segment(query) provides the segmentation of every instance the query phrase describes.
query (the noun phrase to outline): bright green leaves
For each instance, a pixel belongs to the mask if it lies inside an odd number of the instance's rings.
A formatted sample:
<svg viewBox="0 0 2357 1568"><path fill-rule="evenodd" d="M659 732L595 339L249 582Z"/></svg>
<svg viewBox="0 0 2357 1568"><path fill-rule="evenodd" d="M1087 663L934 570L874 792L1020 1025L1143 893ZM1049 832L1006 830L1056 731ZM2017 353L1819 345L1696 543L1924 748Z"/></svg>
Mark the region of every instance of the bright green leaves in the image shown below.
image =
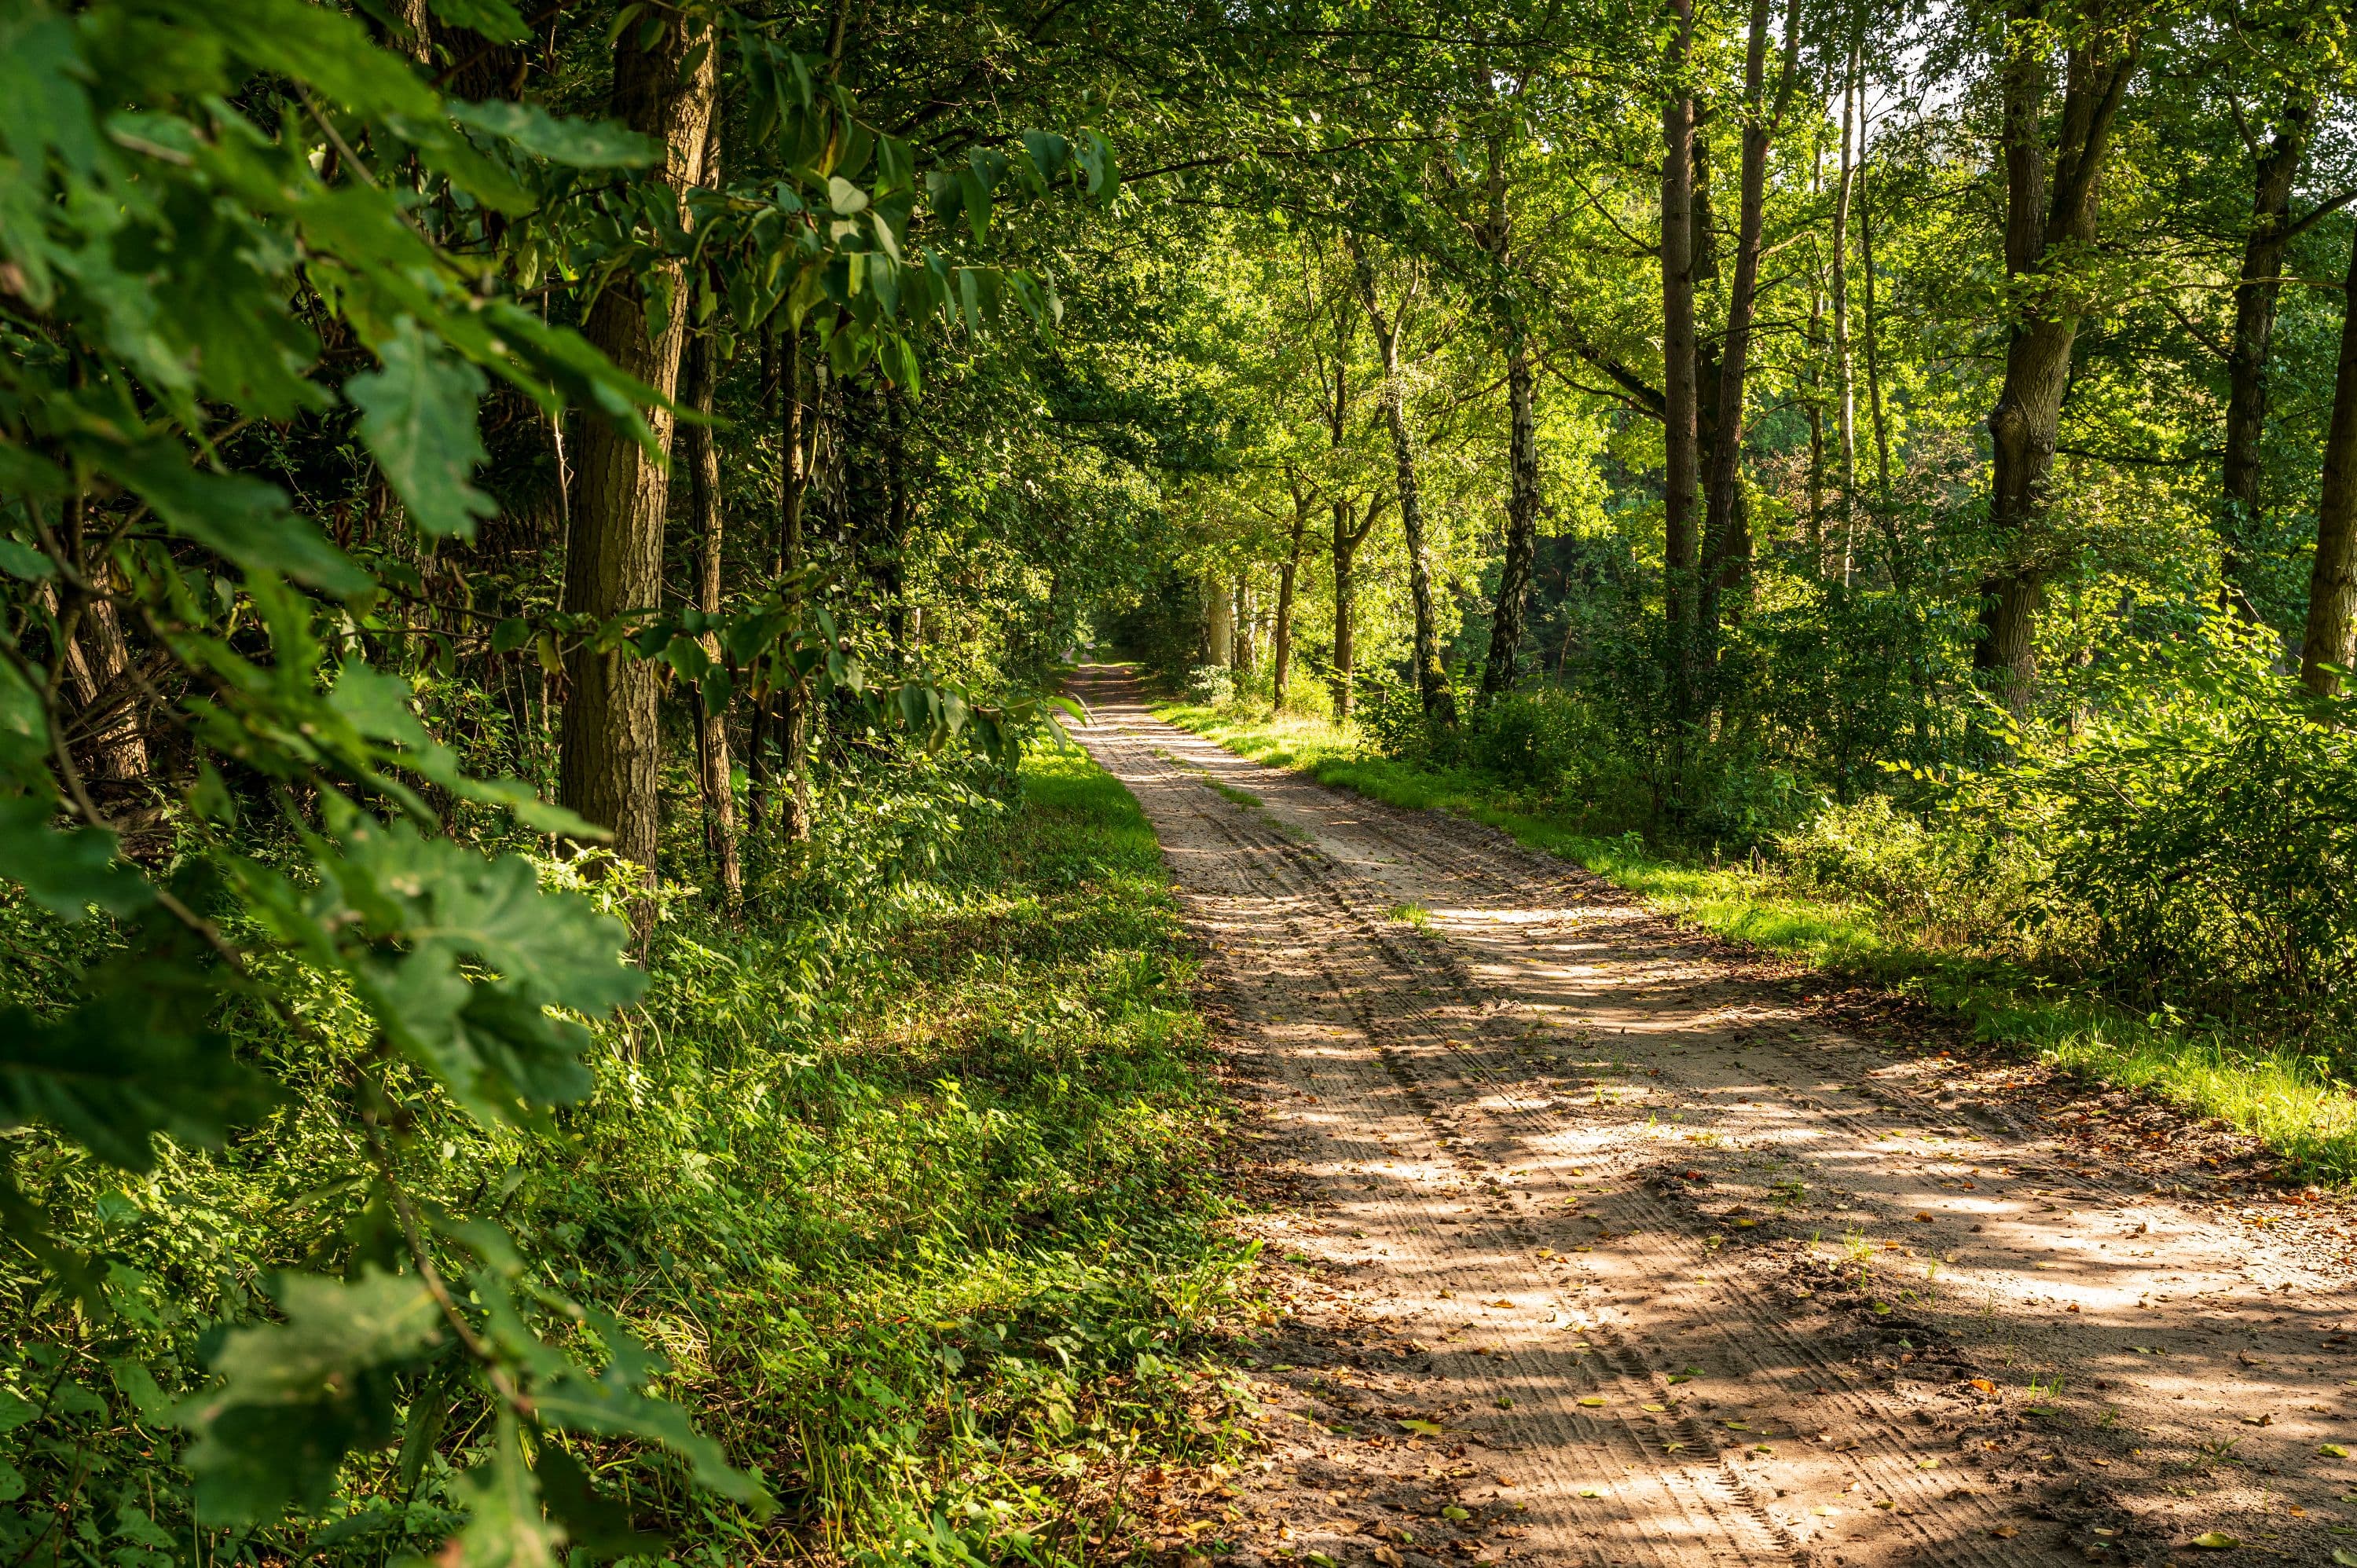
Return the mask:
<svg viewBox="0 0 2357 1568"><path fill-rule="evenodd" d="M412 318L404 317L393 334L377 346L382 371L353 376L345 384L345 395L362 412L359 430L388 480L408 506L412 521L428 535L472 537L476 521L495 511L492 501L470 483L474 468L486 458L476 412L486 382L479 369L440 352Z"/></svg>
<svg viewBox="0 0 2357 1568"><path fill-rule="evenodd" d="M621 961L627 929L576 895L543 895L532 865L513 855L490 860L444 839L425 837L405 822L382 827L355 814L338 850L314 846L322 886L303 910L280 905L273 917L283 929L345 971L389 1039L442 1080L456 1099L479 1117L531 1120L544 1107L579 1099L591 1082L578 1058L588 1038L581 1026L549 1013L552 1006L597 1015L638 996L645 976Z"/></svg>
<svg viewBox="0 0 2357 1568"><path fill-rule="evenodd" d="M216 1522L248 1523L271 1518L294 1507L315 1509L328 1500L343 1457L353 1449L382 1446L393 1439L396 1411L395 1370L436 1346L446 1332L436 1303L419 1278L369 1272L349 1283L300 1273L282 1275L276 1288L285 1322L241 1329L230 1335L212 1365L221 1382L182 1406L178 1418L200 1434L185 1457L196 1477L199 1513Z"/></svg>
<svg viewBox="0 0 2357 1568"><path fill-rule="evenodd" d="M563 1562L566 1532L544 1517L535 1477L522 1453L519 1424L511 1411L500 1411L490 1453L461 1476L457 1488L470 1518L455 1541L457 1560L470 1568L554 1568Z"/></svg>

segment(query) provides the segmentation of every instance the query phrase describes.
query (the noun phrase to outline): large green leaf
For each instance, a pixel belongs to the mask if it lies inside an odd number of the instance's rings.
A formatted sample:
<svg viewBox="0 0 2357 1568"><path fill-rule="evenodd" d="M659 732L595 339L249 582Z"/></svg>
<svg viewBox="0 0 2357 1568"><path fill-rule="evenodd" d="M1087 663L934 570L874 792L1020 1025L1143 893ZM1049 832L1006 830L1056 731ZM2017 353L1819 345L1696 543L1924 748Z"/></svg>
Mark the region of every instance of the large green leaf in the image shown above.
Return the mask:
<svg viewBox="0 0 2357 1568"><path fill-rule="evenodd" d="M389 1444L395 1430L393 1370L436 1347L444 1331L437 1305L418 1278L370 1271L350 1283L295 1273L280 1276L275 1289L285 1322L242 1328L229 1335L211 1365L221 1382L181 1404L174 1419L199 1434L185 1458L195 1477L199 1514L211 1520L239 1524L273 1517L292 1506L316 1509L328 1500L346 1453Z"/></svg>
<svg viewBox="0 0 2357 1568"><path fill-rule="evenodd" d="M361 409L360 432L389 481L407 504L412 521L427 534L472 537L477 521L496 511L494 502L470 482L475 467L486 458L476 412L486 382L476 367L438 352L413 319L404 317L393 334L376 346L382 371L353 376L344 383L345 395Z"/></svg>
<svg viewBox="0 0 2357 1568"><path fill-rule="evenodd" d="M154 1164L153 1139L160 1133L191 1145L220 1146L230 1131L264 1114L278 1098L268 1079L235 1061L229 1039L202 1026L213 996L208 976L176 960L151 957L125 961L94 978L91 998L56 1019L42 1019L22 1006L0 1010L0 1127L41 1122L73 1138L103 1162L143 1171Z"/></svg>
<svg viewBox="0 0 2357 1568"><path fill-rule="evenodd" d="M553 1568L563 1560L563 1532L544 1517L534 1474L525 1464L514 1416L504 1408L500 1413L490 1455L467 1470L457 1483L457 1495L471 1517L438 1561L468 1568Z"/></svg>
<svg viewBox="0 0 2357 1568"><path fill-rule="evenodd" d="M275 486L243 474L214 474L189 467L182 453L152 446L124 453L109 465L103 453L95 455L171 529L250 572L274 572L339 595L355 595L371 587L373 581L309 522L290 511L285 493Z"/></svg>
<svg viewBox="0 0 2357 1568"><path fill-rule="evenodd" d="M153 888L137 869L116 860L117 835L102 829L80 827L59 830L52 826L57 803L44 793L0 795L0 877L18 883L35 901L70 920L80 920L92 905L117 915L129 914L153 900Z"/></svg>
<svg viewBox="0 0 2357 1568"><path fill-rule="evenodd" d="M538 105L504 101L449 103L447 112L458 124L514 146L530 156L574 167L589 168L644 167L661 161L662 144L617 124L553 116Z"/></svg>

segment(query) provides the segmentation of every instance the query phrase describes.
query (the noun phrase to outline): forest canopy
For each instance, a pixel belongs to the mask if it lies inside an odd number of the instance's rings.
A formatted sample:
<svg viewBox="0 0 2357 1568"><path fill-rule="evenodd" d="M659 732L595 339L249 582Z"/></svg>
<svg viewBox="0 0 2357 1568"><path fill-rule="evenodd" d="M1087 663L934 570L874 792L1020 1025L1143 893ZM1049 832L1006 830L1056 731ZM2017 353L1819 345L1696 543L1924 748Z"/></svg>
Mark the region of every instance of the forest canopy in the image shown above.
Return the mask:
<svg viewBox="0 0 2357 1568"><path fill-rule="evenodd" d="M1120 877L1073 870L1014 812L1027 753L1070 811L1116 812L1052 768L1073 663L1120 656L1226 713L1303 722L1670 857L1752 864L1924 941L2140 1010L2211 1021L2345 1093L2357 985L2357 754L2345 682L2357 653L2357 104L2346 8L2297 0L1811 0L1520 5L779 5L761 0L8 0L0 5L0 1504L6 1562L555 1561L678 1552L1077 1559L1051 1489L1103 1375L1151 1383L1184 1256L1211 1278L1163 906L1108 892L1071 1039L974 1025L994 1051L1037 1051L985 1112L929 1066L877 1090L823 1052L934 996L898 921L932 897L1023 901L1146 875L1151 858L1102 817ZM986 1325L943 1294L940 1337L818 1314L911 1289L906 1269L966 1247L1022 1302ZM1121 1040L1153 1112L1047 1110L1079 1041ZM1124 1262L1089 1217L1108 1192L1168 1194L1170 1240ZM932 1425L931 1385L989 1359L1002 1380ZM890 1165L920 1104L942 1166ZM679 1328L705 1288L740 1302L726 1327ZM1016 1155L990 1141L1026 1114L1060 1128Z"/></svg>

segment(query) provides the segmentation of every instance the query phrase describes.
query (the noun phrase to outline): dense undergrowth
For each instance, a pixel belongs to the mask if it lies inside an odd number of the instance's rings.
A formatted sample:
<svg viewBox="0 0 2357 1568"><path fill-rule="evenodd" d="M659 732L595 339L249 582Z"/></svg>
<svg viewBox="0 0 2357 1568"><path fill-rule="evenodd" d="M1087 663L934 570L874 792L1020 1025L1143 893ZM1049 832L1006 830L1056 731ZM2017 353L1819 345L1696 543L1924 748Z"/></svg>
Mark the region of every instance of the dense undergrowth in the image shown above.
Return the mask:
<svg viewBox="0 0 2357 1568"><path fill-rule="evenodd" d="M1247 1253L1220 1232L1215 1148L1223 1126L1175 912L1149 826L1113 779L1069 752L1029 758L1012 803L934 778L929 790L832 802L824 875L800 900L782 854L753 889L777 913L729 926L682 893L651 940L646 995L595 1032L596 1090L537 1135L446 1113L414 1137L407 1186L425 1201L500 1220L533 1260L524 1281L617 1317L670 1365L657 1380L740 1466L758 1469L780 1505L768 1518L688 1485L660 1455L590 1440L573 1451L613 1507L600 1557L631 1546L627 1530L662 1530L676 1561L1075 1562L1103 1520L1078 1504L1084 1477L1133 1454L1178 1455L1216 1445L1225 1391L1191 1353L1232 1290ZM410 1546L431 1553L461 1520L467 1473L493 1412L465 1397L439 1430L419 1430L434 1402L408 1380L388 1391L408 1424L371 1437L325 1506L253 1533L192 1525L175 1411L232 1324L253 1314L275 1270L301 1265L352 1275L389 1250L364 1165L325 1084L217 1155L167 1146L151 1175L130 1178L39 1130L15 1135L16 1171L72 1242L105 1260L114 1319L96 1317L20 1261L0 1269L0 1562L386 1562ZM0 914L12 972L32 983L69 929L13 900ZM541 1478L572 1473L542 1452Z"/></svg>
<svg viewBox="0 0 2357 1568"><path fill-rule="evenodd" d="M2347 1017L2352 907L2340 892L2352 833L2346 779L2355 777L2347 731L2282 705L2218 701L2191 724L2158 720L2126 734L2093 737L2059 760L1989 775L1935 811L1906 811L1878 793L1846 806L1819 797L1729 854L1648 839L1638 802L1601 788L1572 699L1543 688L1515 693L1443 745L1386 734L1379 722L1345 728L1325 715L1272 712L1265 701L1169 702L1157 714L1243 756L1405 809L1450 811L1576 862L1697 926L1849 978L1900 991L1958 1015L1984 1039L2040 1053L2070 1070L2157 1095L2256 1134L2297 1173L2337 1182L2357 1181L2357 1069ZM1563 737L1567 754L1549 759L1531 737Z"/></svg>

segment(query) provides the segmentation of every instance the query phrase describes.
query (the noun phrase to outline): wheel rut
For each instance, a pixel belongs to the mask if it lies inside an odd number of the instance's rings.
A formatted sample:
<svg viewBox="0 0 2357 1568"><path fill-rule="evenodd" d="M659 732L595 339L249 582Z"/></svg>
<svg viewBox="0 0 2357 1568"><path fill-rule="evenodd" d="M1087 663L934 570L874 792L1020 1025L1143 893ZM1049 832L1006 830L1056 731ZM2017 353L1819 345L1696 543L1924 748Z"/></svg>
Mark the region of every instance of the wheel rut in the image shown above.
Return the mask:
<svg viewBox="0 0 2357 1568"><path fill-rule="evenodd" d="M2271 1409L2314 1392L2301 1438L2331 1433L2346 1355L2293 1376L2279 1359L2222 1355L2220 1309L2256 1299L2262 1272L2298 1277L2298 1305L2266 1326L2313 1348L2352 1307L2346 1286L2150 1196L2062 1175L2037 1138L1960 1122L1919 1059L1826 1028L1612 887L1463 822L1389 810L1243 760L1153 718L1121 674L1084 671L1082 744L1135 794L1157 831L1228 1018L1285 1098L1268 1118L1312 1176L1311 1211L1273 1222L1271 1240L1349 1274L1367 1326L1419 1343L1392 1396L1446 1417L1431 1447L1478 1445L1512 1505L1510 1545L1395 1503L1275 1550L1662 1564L1757 1562L1983 1564L2152 1560L2210 1528L2325 1546L2337 1480L2320 1477L2306 1508L2248 1462L2193 1471L2215 1444L2222 1396L2248 1398L2258 1359ZM2165 1262L2113 1242L2157 1231L2171 1239ZM2235 1385L2188 1408L2205 1371Z"/></svg>

